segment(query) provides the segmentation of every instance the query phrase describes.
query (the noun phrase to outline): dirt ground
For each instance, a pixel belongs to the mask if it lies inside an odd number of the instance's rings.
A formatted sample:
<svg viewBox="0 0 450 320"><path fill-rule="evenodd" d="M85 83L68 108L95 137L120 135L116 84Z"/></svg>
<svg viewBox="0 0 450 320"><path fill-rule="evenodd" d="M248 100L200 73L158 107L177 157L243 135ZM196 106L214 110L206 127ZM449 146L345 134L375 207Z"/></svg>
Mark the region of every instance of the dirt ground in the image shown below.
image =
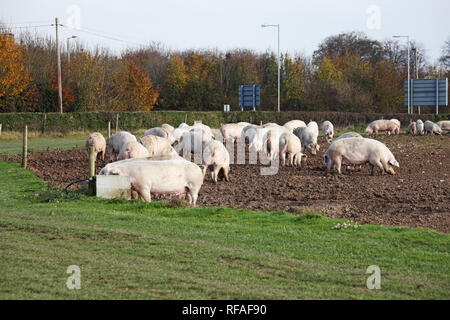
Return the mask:
<svg viewBox="0 0 450 320"><path fill-rule="evenodd" d="M377 138L389 147L400 164L400 168L396 168L396 175L381 175L377 170L374 177L370 175L368 166L359 172L345 171L339 176L335 174L326 175L321 156L329 146L323 138L319 138L321 149L317 156L308 155L306 166L301 168L284 167L279 170L278 174L270 176L261 176L259 165L231 165L230 182L219 181L216 186L208 174L200 192L198 202L200 206L222 206L260 210L283 210L296 214L314 211L333 218L342 218L361 223L431 228L446 233L450 233L450 135L442 136L381 136ZM58 187L64 187L72 181L86 178L88 174L87 150L70 150L53 152L38 152L29 155L28 162L29 168L38 176ZM0 156L6 160L20 162L21 158L17 156ZM105 165L107 161L97 161L96 168L97 172Z"/></svg>

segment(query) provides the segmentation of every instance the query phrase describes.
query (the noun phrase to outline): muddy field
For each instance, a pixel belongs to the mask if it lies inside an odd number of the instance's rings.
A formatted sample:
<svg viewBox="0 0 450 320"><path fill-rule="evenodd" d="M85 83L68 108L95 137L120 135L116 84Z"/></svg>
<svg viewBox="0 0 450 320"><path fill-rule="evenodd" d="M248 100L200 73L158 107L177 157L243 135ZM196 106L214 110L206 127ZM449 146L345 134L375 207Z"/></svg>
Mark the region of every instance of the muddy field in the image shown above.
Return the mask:
<svg viewBox="0 0 450 320"><path fill-rule="evenodd" d="M231 182L227 183L220 181L216 186L208 175L200 192L198 202L200 206L222 206L260 210L283 210L296 214L317 211L328 217L343 218L361 223L415 227L425 227L450 233L450 135L438 136L414 137L401 135L392 137L382 136L378 139L387 144L400 164L395 176L387 175L381 176L378 170L374 176L370 176L368 166L359 172L345 172L339 176L335 174L326 175L321 157L328 147L323 137L318 139L322 149L317 156L308 156L306 168L280 168L278 174L271 176L261 176L259 165L232 165L230 175ZM30 154L28 160L29 168L38 176L50 182L53 186L64 187L72 181L86 178L88 174L87 150L71 150L59 152L41 152ZM1 156L2 159L20 162L20 156ZM106 161L97 161L97 172L105 165Z"/></svg>

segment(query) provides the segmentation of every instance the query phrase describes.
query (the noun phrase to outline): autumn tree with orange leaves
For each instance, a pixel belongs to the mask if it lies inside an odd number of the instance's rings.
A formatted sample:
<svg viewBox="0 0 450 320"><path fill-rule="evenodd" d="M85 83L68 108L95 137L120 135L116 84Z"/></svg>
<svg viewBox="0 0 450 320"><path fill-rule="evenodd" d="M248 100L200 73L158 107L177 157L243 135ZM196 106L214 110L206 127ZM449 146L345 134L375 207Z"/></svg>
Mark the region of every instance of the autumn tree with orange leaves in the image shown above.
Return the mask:
<svg viewBox="0 0 450 320"><path fill-rule="evenodd" d="M32 111L36 108L37 93L33 84L33 80L26 68L26 62L23 55L21 47L15 43L12 35L5 33L0 33L0 112Z"/></svg>
<svg viewBox="0 0 450 320"><path fill-rule="evenodd" d="M150 78L145 72L140 69L136 62L132 60L122 59L119 64L117 69L113 76L112 80L114 95L110 104L110 109L117 111L148 111L152 110L159 95L159 90L154 88Z"/></svg>

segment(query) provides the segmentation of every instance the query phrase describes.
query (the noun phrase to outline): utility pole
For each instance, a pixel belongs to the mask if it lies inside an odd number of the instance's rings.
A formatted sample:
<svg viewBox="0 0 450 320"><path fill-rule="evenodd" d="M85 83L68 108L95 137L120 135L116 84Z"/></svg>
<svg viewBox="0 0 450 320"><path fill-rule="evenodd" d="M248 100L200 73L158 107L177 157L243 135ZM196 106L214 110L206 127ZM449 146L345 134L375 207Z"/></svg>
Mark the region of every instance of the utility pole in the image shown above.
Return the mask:
<svg viewBox="0 0 450 320"><path fill-rule="evenodd" d="M419 72L418 59L417 48L414 48L415 58L416 75L416 79L420 78L419 77ZM420 114L420 106L418 106L418 114Z"/></svg>
<svg viewBox="0 0 450 320"><path fill-rule="evenodd" d="M411 100L410 95L410 56L410 36L408 35L395 35L392 37L397 38L407 38L408 44L408 61L407 65L408 69L407 71L408 77L408 114L412 114L413 112L413 107L411 106L410 105Z"/></svg>
<svg viewBox="0 0 450 320"><path fill-rule="evenodd" d="M407 38L408 40L408 111L411 115L413 112L413 108L414 107L410 106L410 39L409 34Z"/></svg>
<svg viewBox="0 0 450 320"><path fill-rule="evenodd" d="M59 36L58 27L59 23L58 22L58 18L55 18L56 36L57 57L57 67L58 87L58 99L59 113L63 113L62 99L62 95L61 66L60 47Z"/></svg>
<svg viewBox="0 0 450 320"><path fill-rule="evenodd" d="M279 24L273 25L266 24L262 24L261 26L262 28L269 27L277 27L278 35L278 51L277 58L278 76L277 74L278 82L278 89L277 87L278 95L278 112L280 112L280 68L281 70L280 63L280 26Z"/></svg>
<svg viewBox="0 0 450 320"><path fill-rule="evenodd" d="M278 112L280 112L280 62L281 64L280 57L280 26L278 23L277 27L278 31Z"/></svg>

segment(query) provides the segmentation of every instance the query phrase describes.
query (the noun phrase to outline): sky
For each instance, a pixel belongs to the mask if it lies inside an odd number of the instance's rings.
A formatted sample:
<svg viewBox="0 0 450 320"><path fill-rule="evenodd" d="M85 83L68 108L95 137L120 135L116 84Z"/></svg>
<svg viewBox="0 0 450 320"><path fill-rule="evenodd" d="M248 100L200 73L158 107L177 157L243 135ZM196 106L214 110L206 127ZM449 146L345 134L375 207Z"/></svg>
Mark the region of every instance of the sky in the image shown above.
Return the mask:
<svg viewBox="0 0 450 320"><path fill-rule="evenodd" d="M411 0L381 1L317 0L313 1L273 0L246 1L242 0L158 0L139 1L135 0L122 1L110 0L55 1L43 0L36 1L26 0L0 0L0 21L8 24L14 32L26 30L42 35L56 36L54 27L27 27L54 23L55 16L67 27L61 27L61 40L73 35L79 38L74 41L81 41L91 47L97 46L106 47L117 53L126 48L133 48L153 42L160 42L170 49L178 50L187 49L215 49L224 50L238 48L246 48L261 52L277 50L277 28L262 28L261 24L280 24L280 50L291 54L300 53L311 55L324 38L343 32L358 31L366 33L369 38L379 40L389 39L394 35L409 35L412 40L417 41L425 47L428 60L433 64L439 58L443 44L450 36L450 0ZM406 43L407 39L398 39Z"/></svg>

